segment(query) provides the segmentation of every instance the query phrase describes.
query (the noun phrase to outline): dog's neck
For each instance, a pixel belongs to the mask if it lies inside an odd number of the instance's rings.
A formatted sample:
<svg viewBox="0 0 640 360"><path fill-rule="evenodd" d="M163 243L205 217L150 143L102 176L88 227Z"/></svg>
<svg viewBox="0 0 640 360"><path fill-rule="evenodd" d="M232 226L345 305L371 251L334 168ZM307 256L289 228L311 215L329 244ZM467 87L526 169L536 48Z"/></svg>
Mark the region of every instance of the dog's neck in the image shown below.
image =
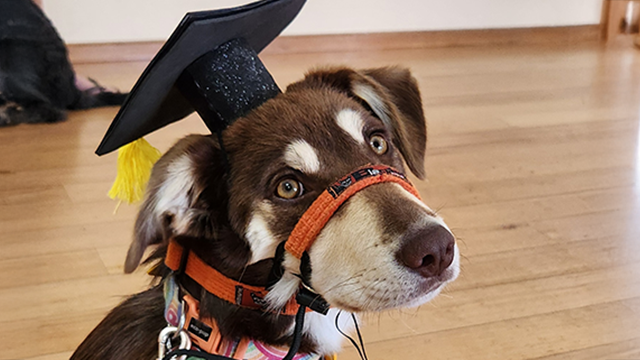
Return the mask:
<svg viewBox="0 0 640 360"><path fill-rule="evenodd" d="M265 312L244 308L219 298L206 290L194 280L184 274L177 279L182 288L200 302L200 318L213 321L222 336L232 339L251 339L268 345L288 348L292 344L294 324L294 317L271 312ZM238 260L226 260L217 256L216 247L212 247L210 241L199 239L187 238L182 240L190 245L192 251L221 273L230 278L241 279L243 283L254 286L266 287L271 269L273 265L273 259L266 259L245 267L230 266L230 261L238 265ZM337 310L332 309L327 315L311 312L305 314L305 324L302 335L302 340L299 352L326 355L340 351L343 338L336 326ZM349 315L343 314L340 318L341 331L350 331ZM239 247L232 253L240 255L239 258L248 258L244 251L247 248ZM225 249L226 254L230 249Z"/></svg>

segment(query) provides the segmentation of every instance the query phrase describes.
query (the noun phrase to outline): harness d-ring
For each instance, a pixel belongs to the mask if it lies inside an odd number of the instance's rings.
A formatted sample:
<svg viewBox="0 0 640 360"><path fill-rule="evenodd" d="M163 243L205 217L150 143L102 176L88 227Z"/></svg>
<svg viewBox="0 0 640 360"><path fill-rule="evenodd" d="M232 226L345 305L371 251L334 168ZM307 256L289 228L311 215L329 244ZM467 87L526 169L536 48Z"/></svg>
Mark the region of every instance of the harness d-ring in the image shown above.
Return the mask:
<svg viewBox="0 0 640 360"><path fill-rule="evenodd" d="M176 327L170 326L166 326L160 333L158 337L158 360L163 360L168 350L170 351L174 349L170 342L176 333L180 338L180 343L176 349L191 349L191 341L189 335L182 329Z"/></svg>

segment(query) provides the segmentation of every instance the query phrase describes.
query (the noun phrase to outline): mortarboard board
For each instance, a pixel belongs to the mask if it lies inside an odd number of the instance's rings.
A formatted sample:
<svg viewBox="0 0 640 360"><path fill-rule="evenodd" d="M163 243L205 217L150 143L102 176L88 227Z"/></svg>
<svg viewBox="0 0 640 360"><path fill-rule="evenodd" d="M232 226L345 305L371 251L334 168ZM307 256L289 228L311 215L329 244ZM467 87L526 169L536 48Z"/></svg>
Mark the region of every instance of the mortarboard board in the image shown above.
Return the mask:
<svg viewBox="0 0 640 360"><path fill-rule="evenodd" d="M96 152L100 156L129 144L147 154L151 165L159 158L159 153L149 150L150 146L143 140L134 142L147 134L187 116L195 110L212 132L220 132L234 120L246 114L267 100L279 94L280 90L260 60L257 54L273 40L296 17L306 0L263 0L235 8L188 13L141 75L110 126ZM134 171L130 178L141 178L145 184L151 166L144 170L130 169L130 164L146 162L133 159L131 154L119 154L118 174ZM122 198L115 189L119 182L118 178L109 196ZM135 196L124 196L130 202L142 198L140 194Z"/></svg>

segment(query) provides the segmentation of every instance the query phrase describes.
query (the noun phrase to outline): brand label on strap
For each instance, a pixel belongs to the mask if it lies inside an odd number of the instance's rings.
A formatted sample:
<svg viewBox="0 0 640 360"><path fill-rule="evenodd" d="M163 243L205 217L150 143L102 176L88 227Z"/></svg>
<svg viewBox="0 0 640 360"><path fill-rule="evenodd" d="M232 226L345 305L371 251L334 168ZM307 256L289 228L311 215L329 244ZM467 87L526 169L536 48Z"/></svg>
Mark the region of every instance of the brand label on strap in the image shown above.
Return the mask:
<svg viewBox="0 0 640 360"><path fill-rule="evenodd" d="M406 176L399 172L391 168L384 166L379 167L368 167L360 169L339 180L328 188L327 190L329 194L336 198L348 188L355 183L361 180L382 174L388 174L399 178L406 181Z"/></svg>
<svg viewBox="0 0 640 360"><path fill-rule="evenodd" d="M262 294L246 289L241 286L236 286L235 299L236 305L259 309L265 308L267 304L263 298Z"/></svg>
<svg viewBox="0 0 640 360"><path fill-rule="evenodd" d="M208 341L212 333L212 328L200 321L194 318L191 318L188 328L189 332L194 335L205 341Z"/></svg>

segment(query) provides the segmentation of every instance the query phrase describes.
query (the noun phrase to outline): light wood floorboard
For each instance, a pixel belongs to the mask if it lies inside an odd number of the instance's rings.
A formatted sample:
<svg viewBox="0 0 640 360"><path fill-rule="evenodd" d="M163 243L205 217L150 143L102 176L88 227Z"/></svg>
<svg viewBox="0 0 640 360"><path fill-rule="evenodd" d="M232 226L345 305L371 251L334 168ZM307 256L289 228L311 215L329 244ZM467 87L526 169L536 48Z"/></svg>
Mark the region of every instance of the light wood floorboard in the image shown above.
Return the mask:
<svg viewBox="0 0 640 360"><path fill-rule="evenodd" d="M461 277L436 300L419 308L365 316L364 335L370 359L398 359L631 360L640 358L640 52L631 48L607 48L596 44L568 45L496 46L264 55L264 61L282 87L299 78L310 67L326 64L368 67L398 64L409 66L419 80L429 124L429 139L426 166L429 180L416 183L428 205L437 208L458 236L463 257ZM123 276L122 266L136 211L135 206L123 206L114 214L115 203L105 197L115 173L115 154L97 158L93 152L118 109L110 108L70 113L68 121L52 125L19 126L0 129L0 345L0 359L65 360L102 317L125 296L144 288L149 280L143 271ZM77 72L128 90L145 66L144 62L77 64ZM195 116L149 136L149 141L164 151L183 134L207 132ZM347 345L340 359L357 360L357 353Z"/></svg>

